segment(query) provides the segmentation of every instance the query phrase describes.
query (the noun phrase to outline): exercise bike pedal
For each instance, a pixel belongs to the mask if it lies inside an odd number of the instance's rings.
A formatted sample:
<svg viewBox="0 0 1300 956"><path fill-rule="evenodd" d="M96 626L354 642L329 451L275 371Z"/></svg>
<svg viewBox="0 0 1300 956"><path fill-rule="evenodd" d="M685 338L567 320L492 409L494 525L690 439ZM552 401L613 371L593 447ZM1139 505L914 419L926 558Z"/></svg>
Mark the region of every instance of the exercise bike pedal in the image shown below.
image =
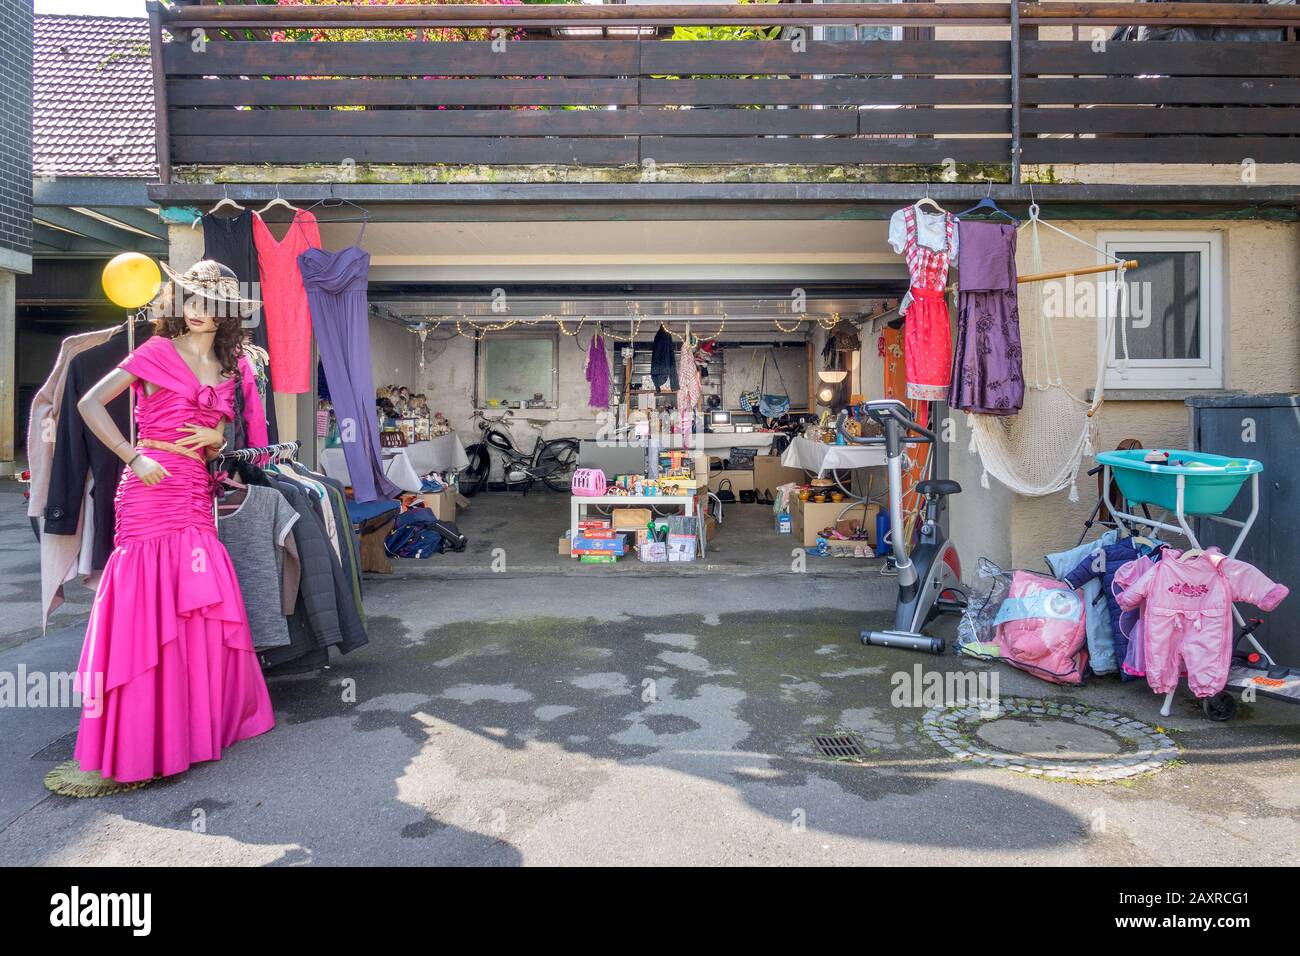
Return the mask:
<svg viewBox="0 0 1300 956"><path fill-rule="evenodd" d="M946 647L946 640L912 632L892 630L884 631L865 631L860 634L863 645L889 647L926 652L938 655L943 653Z"/></svg>

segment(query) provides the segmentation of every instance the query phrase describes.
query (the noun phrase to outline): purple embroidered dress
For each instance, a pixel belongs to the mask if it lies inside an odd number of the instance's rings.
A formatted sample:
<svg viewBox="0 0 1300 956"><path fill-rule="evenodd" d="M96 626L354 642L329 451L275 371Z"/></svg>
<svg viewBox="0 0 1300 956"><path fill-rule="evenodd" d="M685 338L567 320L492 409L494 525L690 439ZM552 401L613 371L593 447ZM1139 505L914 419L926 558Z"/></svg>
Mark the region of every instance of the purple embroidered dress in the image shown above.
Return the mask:
<svg viewBox="0 0 1300 956"><path fill-rule="evenodd" d="M992 415L1013 415L1021 409L1024 395L1015 262L1016 228L1011 224L959 220L957 333L949 401L951 407L964 411Z"/></svg>

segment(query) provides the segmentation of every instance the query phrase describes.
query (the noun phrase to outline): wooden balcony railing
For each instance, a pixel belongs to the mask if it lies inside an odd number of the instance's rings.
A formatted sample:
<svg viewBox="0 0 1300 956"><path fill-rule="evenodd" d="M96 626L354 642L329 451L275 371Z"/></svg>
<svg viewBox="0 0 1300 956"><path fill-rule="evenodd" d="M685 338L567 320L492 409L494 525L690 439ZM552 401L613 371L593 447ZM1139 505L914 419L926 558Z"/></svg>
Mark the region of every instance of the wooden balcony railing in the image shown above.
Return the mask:
<svg viewBox="0 0 1300 956"><path fill-rule="evenodd" d="M173 164L316 163L637 165L642 164L974 164L1004 167L1007 180L1018 183L1021 164L1300 162L1300 10L1293 6L1235 6L1231 4L889 3L714 6L188 6L166 11L150 3L159 143L164 183ZM1261 40L1141 42L1111 39L1111 28L1122 25L1255 29ZM271 37L284 30L400 30L415 38L450 28L479 31L464 40L384 39L277 42ZM825 41L819 28L852 24L935 27L933 39L849 42ZM773 27L773 39L667 40L672 26L687 24ZM945 38L970 26L996 28L998 39ZM565 36L580 27L600 36Z"/></svg>

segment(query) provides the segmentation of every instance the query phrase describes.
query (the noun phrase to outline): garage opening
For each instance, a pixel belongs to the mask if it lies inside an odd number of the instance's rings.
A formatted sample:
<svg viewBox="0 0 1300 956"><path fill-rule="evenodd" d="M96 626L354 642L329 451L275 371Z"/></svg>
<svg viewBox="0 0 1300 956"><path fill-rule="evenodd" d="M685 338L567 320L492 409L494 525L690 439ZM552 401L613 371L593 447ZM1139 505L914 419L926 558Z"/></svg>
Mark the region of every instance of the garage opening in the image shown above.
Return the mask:
<svg viewBox="0 0 1300 956"><path fill-rule="evenodd" d="M887 281L850 283L724 282L447 284L372 281L370 334L385 473L407 493L407 504L427 506L468 538L466 549L418 562L396 558L397 569L470 574L503 570L572 573L765 572L812 560L811 571L845 572L877 559L877 514L885 498L884 476L873 469L819 469L811 459L791 460L791 441L820 441L835 412L876 388L864 382L879 366L862 362L863 348L876 352L871 319L897 301L899 291ZM317 458L326 474L347 475L326 380L317 411Z"/></svg>

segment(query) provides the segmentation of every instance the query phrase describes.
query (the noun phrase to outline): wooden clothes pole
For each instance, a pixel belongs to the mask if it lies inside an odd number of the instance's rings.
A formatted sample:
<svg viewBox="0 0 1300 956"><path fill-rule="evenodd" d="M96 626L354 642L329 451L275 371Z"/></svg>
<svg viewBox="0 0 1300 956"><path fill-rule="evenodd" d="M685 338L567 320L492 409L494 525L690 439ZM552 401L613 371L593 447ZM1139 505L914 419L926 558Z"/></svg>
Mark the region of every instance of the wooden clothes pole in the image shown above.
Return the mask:
<svg viewBox="0 0 1300 956"><path fill-rule="evenodd" d="M1063 278L1074 276L1087 275L1115 271L1121 268L1132 269L1138 267L1138 260L1126 260L1126 261L1059 271L1019 276L1017 280L1019 284Z"/></svg>

